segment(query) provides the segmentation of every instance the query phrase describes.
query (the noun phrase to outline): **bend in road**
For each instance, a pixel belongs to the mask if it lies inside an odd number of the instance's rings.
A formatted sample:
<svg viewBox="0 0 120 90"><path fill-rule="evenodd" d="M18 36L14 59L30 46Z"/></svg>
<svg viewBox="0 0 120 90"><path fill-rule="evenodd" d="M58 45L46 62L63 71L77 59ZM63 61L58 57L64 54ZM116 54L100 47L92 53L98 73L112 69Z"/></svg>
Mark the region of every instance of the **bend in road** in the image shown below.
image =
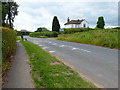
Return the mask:
<svg viewBox="0 0 120 90"><path fill-rule="evenodd" d="M118 50L95 46L84 44L75 43L71 42L62 41L49 39L38 38L26 37L28 40L36 44L37 44L44 49L48 51L54 55L64 60L65 61L69 62L78 72L82 73L92 80L94 82L97 84L106 88L118 88Z"/></svg>

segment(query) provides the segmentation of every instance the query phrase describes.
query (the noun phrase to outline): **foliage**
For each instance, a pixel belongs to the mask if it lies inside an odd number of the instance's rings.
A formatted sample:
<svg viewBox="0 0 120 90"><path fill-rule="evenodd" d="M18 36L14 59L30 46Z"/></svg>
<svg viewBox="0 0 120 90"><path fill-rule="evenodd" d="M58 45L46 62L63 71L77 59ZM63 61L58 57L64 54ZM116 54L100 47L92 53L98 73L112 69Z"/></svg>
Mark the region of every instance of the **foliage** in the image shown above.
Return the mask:
<svg viewBox="0 0 120 90"><path fill-rule="evenodd" d="M104 28L105 24L105 22L103 16L99 17L98 16L97 27L100 28Z"/></svg>
<svg viewBox="0 0 120 90"><path fill-rule="evenodd" d="M111 29L116 29L120 30L120 27L115 27Z"/></svg>
<svg viewBox="0 0 120 90"><path fill-rule="evenodd" d="M59 32L60 28L59 19L58 21L57 16L54 16L52 24L52 31L56 31Z"/></svg>
<svg viewBox="0 0 120 90"><path fill-rule="evenodd" d="M16 32L14 30L6 29L2 29L2 49L3 61L4 61L9 57L10 57L16 47Z"/></svg>
<svg viewBox="0 0 120 90"><path fill-rule="evenodd" d="M34 32L39 32L46 31L50 31L46 28L44 27L41 27L37 28L38 29Z"/></svg>
<svg viewBox="0 0 120 90"><path fill-rule="evenodd" d="M9 24L10 28L13 28L13 24L15 16L18 14L18 10L17 12L18 7L19 7L17 3L12 0L12 2L10 2L7 0L4 2L2 2L2 25L5 26L6 21L8 23L9 21L10 26Z"/></svg>
<svg viewBox="0 0 120 90"><path fill-rule="evenodd" d="M64 31L60 32L62 34L70 34L78 32L82 32L91 30L95 30L91 28L64 28Z"/></svg>
<svg viewBox="0 0 120 90"><path fill-rule="evenodd" d="M23 32L23 35L28 35L33 32L28 31L27 32ZM21 31L16 31L17 35L17 36L21 36Z"/></svg>
<svg viewBox="0 0 120 90"><path fill-rule="evenodd" d="M16 40L21 40L21 38L22 37L18 36L17 35Z"/></svg>
<svg viewBox="0 0 120 90"><path fill-rule="evenodd" d="M52 31L46 31L44 32L36 32L30 33L30 36L33 37L43 38L44 37L57 37L58 36L58 32Z"/></svg>
<svg viewBox="0 0 120 90"><path fill-rule="evenodd" d="M32 67L32 76L34 80L36 88L95 88L95 87L92 83L88 82L82 78L81 79L80 75L69 67L67 66L59 60L52 56L48 53L39 47L39 46L28 41L24 41L23 44L24 45L26 49L30 59L30 63Z"/></svg>
<svg viewBox="0 0 120 90"><path fill-rule="evenodd" d="M74 33L76 34L71 34L59 35L58 40L70 41L73 42L82 43L95 45L107 47L114 48L119 48L118 45L118 32L120 32L120 31L112 29L98 29L100 30L95 30L84 32Z"/></svg>

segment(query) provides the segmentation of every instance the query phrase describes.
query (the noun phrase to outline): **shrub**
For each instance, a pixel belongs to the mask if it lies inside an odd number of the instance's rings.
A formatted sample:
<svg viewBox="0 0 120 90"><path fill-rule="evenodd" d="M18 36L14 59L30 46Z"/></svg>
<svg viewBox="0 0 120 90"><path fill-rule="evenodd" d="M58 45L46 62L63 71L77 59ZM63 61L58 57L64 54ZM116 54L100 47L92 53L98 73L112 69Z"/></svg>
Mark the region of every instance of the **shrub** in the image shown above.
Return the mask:
<svg viewBox="0 0 120 90"><path fill-rule="evenodd" d="M27 32L23 32L23 35L28 35L32 32L28 31ZM21 36L21 31L16 31L17 35L17 36Z"/></svg>
<svg viewBox="0 0 120 90"><path fill-rule="evenodd" d="M95 30L91 28L64 28L64 31L60 33L63 34L70 34L78 32L82 32L91 30Z"/></svg>
<svg viewBox="0 0 120 90"><path fill-rule="evenodd" d="M10 57L14 50L15 50L16 46L16 31L8 29L2 29L2 56L4 58L2 58L4 62L8 57Z"/></svg>
<svg viewBox="0 0 120 90"><path fill-rule="evenodd" d="M30 33L30 36L33 37L37 37L41 38L46 37L57 37L58 36L58 32L52 31L47 31L43 32L36 32Z"/></svg>

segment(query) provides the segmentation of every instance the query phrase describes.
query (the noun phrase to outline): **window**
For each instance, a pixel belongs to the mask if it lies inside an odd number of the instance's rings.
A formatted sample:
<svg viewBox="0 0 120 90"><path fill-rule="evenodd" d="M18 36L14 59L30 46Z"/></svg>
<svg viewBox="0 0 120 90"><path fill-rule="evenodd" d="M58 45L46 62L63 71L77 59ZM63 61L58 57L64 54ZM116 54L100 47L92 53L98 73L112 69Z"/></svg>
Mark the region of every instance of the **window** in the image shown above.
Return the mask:
<svg viewBox="0 0 120 90"><path fill-rule="evenodd" d="M84 24L83 27L86 27L86 24Z"/></svg>

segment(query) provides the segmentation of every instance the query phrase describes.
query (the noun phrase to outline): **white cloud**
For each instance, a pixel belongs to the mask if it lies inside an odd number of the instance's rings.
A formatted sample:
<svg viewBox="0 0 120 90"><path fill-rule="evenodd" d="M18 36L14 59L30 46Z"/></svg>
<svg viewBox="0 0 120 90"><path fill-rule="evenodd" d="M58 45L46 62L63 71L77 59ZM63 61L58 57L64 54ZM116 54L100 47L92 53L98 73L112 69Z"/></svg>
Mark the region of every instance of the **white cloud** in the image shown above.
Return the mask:
<svg viewBox="0 0 120 90"><path fill-rule="evenodd" d="M34 31L39 27L47 27L45 28L51 29L52 25L52 21L54 16L56 15L57 16L60 23L61 27L64 27L64 23L66 23L67 16L68 17L70 17L70 19L85 19L89 22L91 27L95 27L97 20L98 17L100 16L104 16L106 23L106 25L113 26L117 25L118 12L117 11L117 3L113 2L78 2L80 3L76 2L43 2L40 0L27 0L21 1L16 0L20 6L18 11L20 12L16 18L14 26L18 28L17 29L21 30L22 29L26 29L30 31Z"/></svg>

